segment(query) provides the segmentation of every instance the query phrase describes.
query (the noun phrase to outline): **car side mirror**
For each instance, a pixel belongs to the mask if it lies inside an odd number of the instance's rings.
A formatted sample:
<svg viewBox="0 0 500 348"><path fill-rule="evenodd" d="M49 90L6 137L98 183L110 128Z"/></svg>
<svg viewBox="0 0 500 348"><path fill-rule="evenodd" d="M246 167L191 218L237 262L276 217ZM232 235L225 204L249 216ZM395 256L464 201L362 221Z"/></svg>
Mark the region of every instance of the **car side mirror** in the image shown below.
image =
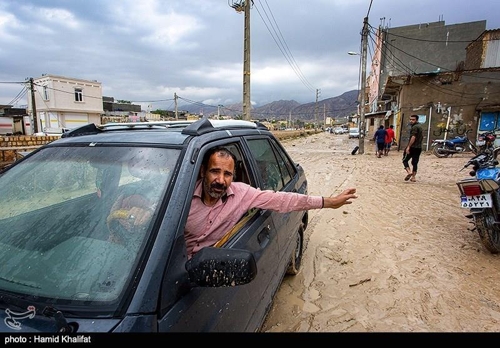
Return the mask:
<svg viewBox="0 0 500 348"><path fill-rule="evenodd" d="M186 264L186 269L188 273L190 281L199 286L206 287L220 287L242 285L247 284L255 278L257 274L257 268L255 259L252 252L246 250L209 247L205 247L196 253Z"/></svg>

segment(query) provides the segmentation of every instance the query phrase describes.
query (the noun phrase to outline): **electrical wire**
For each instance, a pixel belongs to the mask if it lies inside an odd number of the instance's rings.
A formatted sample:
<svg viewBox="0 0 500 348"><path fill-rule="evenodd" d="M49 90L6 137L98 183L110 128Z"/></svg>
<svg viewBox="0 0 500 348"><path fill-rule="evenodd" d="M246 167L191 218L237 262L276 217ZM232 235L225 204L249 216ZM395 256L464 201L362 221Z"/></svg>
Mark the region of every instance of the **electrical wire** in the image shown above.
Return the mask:
<svg viewBox="0 0 500 348"><path fill-rule="evenodd" d="M8 104L9 105L14 105L19 101L26 96L28 89L24 85L22 89Z"/></svg>
<svg viewBox="0 0 500 348"><path fill-rule="evenodd" d="M254 2L254 6L267 29L274 41L292 69L299 78L304 85L313 93L316 89L306 78L303 74L288 46L281 32L270 7L266 0L264 1L268 9L268 11L263 7L261 8L267 19L269 23L269 26L259 10L258 6ZM272 16L272 22L270 17L268 16ZM267 14L269 10L270 15ZM270 26L273 30L271 32Z"/></svg>

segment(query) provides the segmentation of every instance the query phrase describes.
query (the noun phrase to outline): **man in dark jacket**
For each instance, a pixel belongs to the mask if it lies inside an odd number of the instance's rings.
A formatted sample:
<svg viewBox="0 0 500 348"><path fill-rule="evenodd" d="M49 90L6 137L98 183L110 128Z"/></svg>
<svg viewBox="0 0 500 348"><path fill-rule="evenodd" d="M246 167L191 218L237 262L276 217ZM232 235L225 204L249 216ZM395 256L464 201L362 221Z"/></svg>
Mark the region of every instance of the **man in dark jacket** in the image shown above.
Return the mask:
<svg viewBox="0 0 500 348"><path fill-rule="evenodd" d="M385 130L383 125L380 125L378 129L375 133L373 138L376 142L376 146L377 150L376 149L377 156L379 159L383 155L385 147L385 140L387 135L387 131Z"/></svg>
<svg viewBox="0 0 500 348"><path fill-rule="evenodd" d="M403 164L407 174L404 180L414 182L417 180L415 178L417 173L419 158L422 151L422 147L423 133L422 129L418 121L418 115L411 115L410 118L411 127L410 132L410 139L408 144L403 154ZM410 171L409 162L411 158L412 169Z"/></svg>

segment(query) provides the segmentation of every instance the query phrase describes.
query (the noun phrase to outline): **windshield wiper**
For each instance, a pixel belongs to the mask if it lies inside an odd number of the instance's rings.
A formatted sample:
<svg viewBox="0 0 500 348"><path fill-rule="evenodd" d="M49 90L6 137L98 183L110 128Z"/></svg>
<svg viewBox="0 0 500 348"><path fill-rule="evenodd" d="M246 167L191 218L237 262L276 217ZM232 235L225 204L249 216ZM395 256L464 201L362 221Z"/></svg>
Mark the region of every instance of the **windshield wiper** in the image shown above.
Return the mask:
<svg viewBox="0 0 500 348"><path fill-rule="evenodd" d="M52 317L55 319L57 330L57 332L62 333L67 333L76 332L76 327L73 326L69 324L68 323L62 312L52 307L46 306L42 312L42 314L48 317Z"/></svg>
<svg viewBox="0 0 500 348"><path fill-rule="evenodd" d="M37 285L31 284L25 282L21 282L16 280L4 278L5 277L0 277L0 281L1 280L14 284L18 285L22 285L28 287L37 289L41 289L41 287Z"/></svg>

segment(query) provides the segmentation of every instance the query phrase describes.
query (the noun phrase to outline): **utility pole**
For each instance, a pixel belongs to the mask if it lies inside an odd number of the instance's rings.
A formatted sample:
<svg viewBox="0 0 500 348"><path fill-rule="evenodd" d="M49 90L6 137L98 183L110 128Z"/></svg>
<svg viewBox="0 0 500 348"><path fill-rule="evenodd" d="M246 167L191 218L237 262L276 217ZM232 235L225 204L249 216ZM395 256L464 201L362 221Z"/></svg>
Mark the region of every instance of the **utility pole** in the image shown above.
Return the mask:
<svg viewBox="0 0 500 348"><path fill-rule="evenodd" d="M365 123L365 105L366 83L366 72L367 50L367 45L368 23L368 17L364 18L362 33L362 50L361 65L362 63L361 72L361 87L360 110L360 123L359 127L360 132L359 141L359 154L364 154L364 141L366 128Z"/></svg>
<svg viewBox="0 0 500 348"><path fill-rule="evenodd" d="M34 86L34 79L32 78L30 78L30 82L31 96L32 109L33 125L33 129L34 133L38 133L38 126L37 115L35 99Z"/></svg>
<svg viewBox="0 0 500 348"><path fill-rule="evenodd" d="M174 97L175 113L175 119L178 120L178 111L177 96L175 92L174 93Z"/></svg>
<svg viewBox="0 0 500 348"><path fill-rule="evenodd" d="M220 119L220 109L222 105L220 104L218 104L218 119Z"/></svg>
<svg viewBox="0 0 500 348"><path fill-rule="evenodd" d="M250 84L250 6L251 0L245 0L244 3L244 57L243 80L243 112L244 120L251 120L251 113Z"/></svg>
<svg viewBox="0 0 500 348"><path fill-rule="evenodd" d="M254 0L231 0L231 4L229 6L236 10L239 13L244 12L244 54L243 58L244 62L243 67L243 117L244 120L251 120L251 109L250 86L250 12L251 4Z"/></svg>
<svg viewBox="0 0 500 348"><path fill-rule="evenodd" d="M315 129L316 129L318 125L317 126L318 120L318 102L320 91L319 89L316 89L316 93L315 108Z"/></svg>
<svg viewBox="0 0 500 348"><path fill-rule="evenodd" d="M326 104L324 104L324 125L326 128Z"/></svg>

